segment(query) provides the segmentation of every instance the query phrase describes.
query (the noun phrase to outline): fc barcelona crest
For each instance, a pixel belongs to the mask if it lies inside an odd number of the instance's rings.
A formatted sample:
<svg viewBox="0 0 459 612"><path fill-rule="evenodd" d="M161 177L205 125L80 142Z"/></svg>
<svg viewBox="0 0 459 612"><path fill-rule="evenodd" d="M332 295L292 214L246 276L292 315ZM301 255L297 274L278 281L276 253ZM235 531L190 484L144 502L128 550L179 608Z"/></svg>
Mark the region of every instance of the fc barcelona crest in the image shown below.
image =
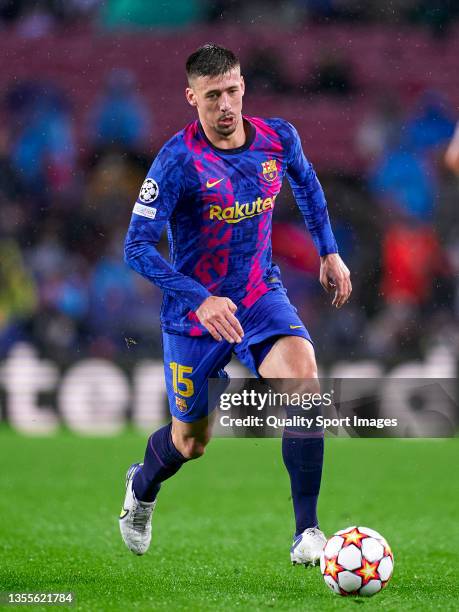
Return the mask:
<svg viewBox="0 0 459 612"><path fill-rule="evenodd" d="M188 408L187 405L186 401L182 398L176 396L175 398L176 402L176 405L180 412L186 412Z"/></svg>
<svg viewBox="0 0 459 612"><path fill-rule="evenodd" d="M263 178L269 182L274 181L277 177L278 173L277 168L277 164L275 158L261 163L262 166Z"/></svg>

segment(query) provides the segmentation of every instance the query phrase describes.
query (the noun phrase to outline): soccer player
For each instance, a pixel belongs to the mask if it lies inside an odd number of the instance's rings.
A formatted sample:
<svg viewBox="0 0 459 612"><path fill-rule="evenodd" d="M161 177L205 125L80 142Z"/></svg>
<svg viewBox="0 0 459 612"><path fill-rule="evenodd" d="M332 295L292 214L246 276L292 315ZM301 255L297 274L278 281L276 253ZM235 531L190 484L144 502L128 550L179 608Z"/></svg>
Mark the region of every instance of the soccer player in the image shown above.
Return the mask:
<svg viewBox="0 0 459 612"><path fill-rule="evenodd" d="M287 296L281 280L279 268L271 262L271 235L272 217L284 175L288 177L298 205L321 258L320 282L333 296L333 305L339 308L348 300L351 290L349 271L341 259L331 228L323 191L310 163L305 158L297 130L285 120L242 116L242 102L245 86L237 57L230 50L208 43L188 57L186 99L196 110L199 117L165 143L152 165L135 204L125 244L125 259L131 267L163 290L164 298L161 314L163 337L165 377L172 422L150 435L143 463L134 463L127 472L125 498L120 518L121 535L129 550L139 555L146 553L151 541L151 518L161 484L176 473L187 461L201 456L210 437L208 397L208 377L226 377L224 370L233 353L255 374L266 379L317 379L317 369L311 337ZM289 473L296 526L290 559L295 563L315 565L326 540L319 527L316 511L323 463L323 435L292 437L284 434L282 445L283 460ZM161 257L156 246L167 223L171 262Z"/></svg>

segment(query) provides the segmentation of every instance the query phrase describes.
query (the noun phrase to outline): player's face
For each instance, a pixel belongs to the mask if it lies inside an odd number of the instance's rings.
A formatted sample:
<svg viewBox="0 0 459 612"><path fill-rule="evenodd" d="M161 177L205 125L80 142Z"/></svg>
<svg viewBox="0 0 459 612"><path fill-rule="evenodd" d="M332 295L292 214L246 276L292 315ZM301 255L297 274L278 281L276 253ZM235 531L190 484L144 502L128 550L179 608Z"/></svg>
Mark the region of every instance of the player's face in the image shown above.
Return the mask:
<svg viewBox="0 0 459 612"><path fill-rule="evenodd" d="M200 121L207 130L214 131L219 137L227 137L234 133L242 118L242 99L245 89L244 80L240 73L240 68L236 67L226 74L213 77L195 76L186 90L186 96L189 103L197 109Z"/></svg>

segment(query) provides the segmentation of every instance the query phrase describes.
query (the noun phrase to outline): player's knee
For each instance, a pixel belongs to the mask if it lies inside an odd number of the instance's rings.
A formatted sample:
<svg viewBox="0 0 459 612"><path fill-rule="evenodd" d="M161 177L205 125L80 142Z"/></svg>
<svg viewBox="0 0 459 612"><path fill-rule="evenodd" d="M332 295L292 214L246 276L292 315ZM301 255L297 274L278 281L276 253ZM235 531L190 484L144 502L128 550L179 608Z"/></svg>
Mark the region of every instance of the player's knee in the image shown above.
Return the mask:
<svg viewBox="0 0 459 612"><path fill-rule="evenodd" d="M317 366L309 361L303 361L299 360L294 363L288 363L282 364L275 369L275 376L266 376L266 374L260 367L260 374L265 378L291 379L300 380L314 388L317 386L318 373Z"/></svg>
<svg viewBox="0 0 459 612"><path fill-rule="evenodd" d="M288 368L283 369L282 376L278 377L283 378L286 385L293 386L298 386L311 392L315 392L319 386L317 365L310 360L299 360L294 364L290 364ZM289 378L291 382L287 382Z"/></svg>
<svg viewBox="0 0 459 612"><path fill-rule="evenodd" d="M282 393L293 394L313 394L320 393L320 381L319 383L317 368L313 367L298 367L290 369L285 375L273 380L273 386L275 390Z"/></svg>
<svg viewBox="0 0 459 612"><path fill-rule="evenodd" d="M287 379L283 381L283 385L282 387L283 391L289 393L290 395L295 394L303 395L306 394L312 394L320 393L320 384L318 378L310 375L302 376L298 375L291 379Z"/></svg>
<svg viewBox="0 0 459 612"><path fill-rule="evenodd" d="M316 364L309 361L296 363L290 370L290 377L297 379L302 379L305 383L315 388L318 383L318 373Z"/></svg>
<svg viewBox="0 0 459 612"><path fill-rule="evenodd" d="M321 389L320 388L320 384L317 375L317 371L314 375L311 371L301 381L301 394L309 394L311 395L320 394Z"/></svg>
<svg viewBox="0 0 459 612"><path fill-rule="evenodd" d="M200 439L196 438L188 438L182 441L181 448L179 449L181 453L187 460L196 459L200 457L204 454L207 443L207 440Z"/></svg>

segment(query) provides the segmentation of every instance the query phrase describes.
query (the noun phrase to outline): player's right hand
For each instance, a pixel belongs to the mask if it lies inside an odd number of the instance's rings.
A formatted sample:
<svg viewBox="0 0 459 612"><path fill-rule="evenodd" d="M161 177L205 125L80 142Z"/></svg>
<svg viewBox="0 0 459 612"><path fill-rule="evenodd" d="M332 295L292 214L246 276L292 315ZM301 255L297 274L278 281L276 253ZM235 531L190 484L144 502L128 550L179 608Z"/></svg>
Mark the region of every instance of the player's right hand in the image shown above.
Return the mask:
<svg viewBox="0 0 459 612"><path fill-rule="evenodd" d="M231 343L240 343L244 335L243 329L234 314L238 308L228 297L208 296L196 311L196 315L201 323L210 333L215 340L220 342L224 339Z"/></svg>

